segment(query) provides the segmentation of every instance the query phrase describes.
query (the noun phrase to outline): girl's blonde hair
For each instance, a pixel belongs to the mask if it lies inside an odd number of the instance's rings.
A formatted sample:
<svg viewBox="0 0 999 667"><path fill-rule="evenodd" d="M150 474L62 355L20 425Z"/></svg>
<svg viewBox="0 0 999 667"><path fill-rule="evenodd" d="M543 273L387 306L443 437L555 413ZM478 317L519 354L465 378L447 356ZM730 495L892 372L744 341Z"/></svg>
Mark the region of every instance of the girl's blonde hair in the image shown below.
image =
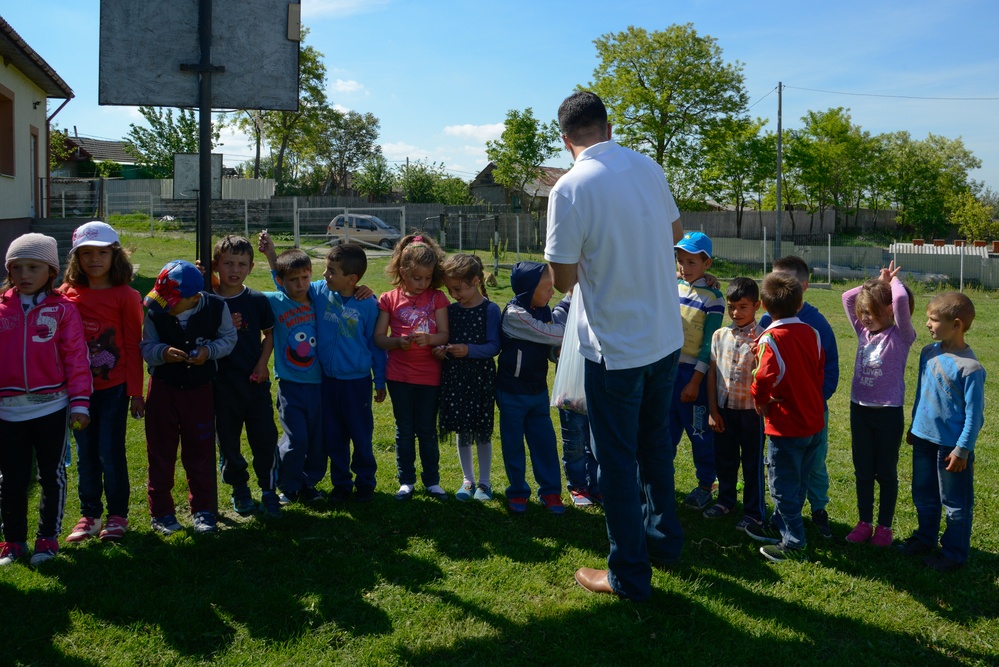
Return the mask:
<svg viewBox="0 0 999 667"><path fill-rule="evenodd" d="M445 254L433 238L424 232L418 231L405 237L399 241L385 270L392 284L398 286L402 284L405 274L418 266L432 268L431 287L438 290L443 284L443 275L442 265L445 259Z"/></svg>
<svg viewBox="0 0 999 667"><path fill-rule="evenodd" d="M855 303L855 313L858 318L862 317L865 312L876 316L881 317L886 313L892 315L892 294L890 284L878 279L870 279L864 283L861 290L858 294ZM915 312L914 295L908 287L902 284L907 294L910 316Z"/></svg>
<svg viewBox="0 0 999 667"><path fill-rule="evenodd" d="M134 270L130 260L130 253L118 242L114 242L109 246L112 253L109 277L112 286L127 285L133 278ZM69 253L68 264L64 276L64 281L71 285L89 287L89 280L86 274L82 269L79 262L77 250Z"/></svg>
<svg viewBox="0 0 999 667"><path fill-rule="evenodd" d="M478 278L478 285L482 296L487 297L483 264L480 258L476 255L464 254L459 253L448 256L441 267L445 277L460 280L470 285L474 285L474 280Z"/></svg>

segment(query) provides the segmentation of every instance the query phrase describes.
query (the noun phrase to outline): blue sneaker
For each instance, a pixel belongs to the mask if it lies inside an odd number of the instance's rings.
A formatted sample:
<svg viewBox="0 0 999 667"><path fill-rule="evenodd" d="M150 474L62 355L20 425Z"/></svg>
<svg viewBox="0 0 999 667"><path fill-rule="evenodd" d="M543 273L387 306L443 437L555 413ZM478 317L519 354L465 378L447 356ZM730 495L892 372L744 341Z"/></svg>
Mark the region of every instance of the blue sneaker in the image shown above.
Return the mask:
<svg viewBox="0 0 999 667"><path fill-rule="evenodd" d="M489 485L479 483L474 494L474 499L478 501L487 501L492 500L493 494Z"/></svg>
<svg viewBox="0 0 999 667"><path fill-rule="evenodd" d="M462 486L455 494L455 498L460 501L467 501L473 498L474 488L472 482L465 480Z"/></svg>
<svg viewBox="0 0 999 667"><path fill-rule="evenodd" d="M291 505L297 502L299 498L299 494L296 492L290 492L286 493L280 493L278 497L281 506L286 506Z"/></svg>
<svg viewBox="0 0 999 667"><path fill-rule="evenodd" d="M169 514L161 517L153 517L151 526L154 531L163 535L168 536L183 529L181 525L173 514Z"/></svg>
<svg viewBox="0 0 999 667"><path fill-rule="evenodd" d="M261 507L265 518L278 518L282 516L282 512L281 508L282 504L276 491L265 491L262 494Z"/></svg>
<svg viewBox="0 0 999 667"><path fill-rule="evenodd" d="M256 510L257 505L253 498L248 486L245 485L233 487L231 499L233 508L238 514L249 514Z"/></svg>
<svg viewBox="0 0 999 667"><path fill-rule="evenodd" d="M217 521L215 516L212 512L206 511L200 511L193 515L194 528L196 533L206 534L207 533L213 533L217 531Z"/></svg>
<svg viewBox="0 0 999 667"><path fill-rule="evenodd" d="M713 497L713 492L709 489L705 489L697 485L685 498L685 505L690 509L701 511L705 510L711 502Z"/></svg>

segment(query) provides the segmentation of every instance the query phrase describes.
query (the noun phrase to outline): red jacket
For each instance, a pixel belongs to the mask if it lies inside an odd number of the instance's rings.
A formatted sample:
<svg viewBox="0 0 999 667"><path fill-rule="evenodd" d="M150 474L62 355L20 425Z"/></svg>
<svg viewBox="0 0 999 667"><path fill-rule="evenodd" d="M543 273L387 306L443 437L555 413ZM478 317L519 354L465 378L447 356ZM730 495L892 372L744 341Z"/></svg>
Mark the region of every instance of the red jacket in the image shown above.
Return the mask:
<svg viewBox="0 0 999 667"><path fill-rule="evenodd" d="M79 311L66 297L56 293L49 293L42 302L24 314L18 293L12 287L0 299L0 399L27 394L54 394L67 391L71 410L89 409L89 402L92 391L92 379L88 352Z"/></svg>
<svg viewBox="0 0 999 667"><path fill-rule="evenodd" d="M765 433L780 437L805 437L814 435L823 429L825 405L822 390L824 371L824 353L818 332L795 317L774 321L758 339L758 360L751 391L755 404L759 407L769 404L769 410L765 422Z"/></svg>

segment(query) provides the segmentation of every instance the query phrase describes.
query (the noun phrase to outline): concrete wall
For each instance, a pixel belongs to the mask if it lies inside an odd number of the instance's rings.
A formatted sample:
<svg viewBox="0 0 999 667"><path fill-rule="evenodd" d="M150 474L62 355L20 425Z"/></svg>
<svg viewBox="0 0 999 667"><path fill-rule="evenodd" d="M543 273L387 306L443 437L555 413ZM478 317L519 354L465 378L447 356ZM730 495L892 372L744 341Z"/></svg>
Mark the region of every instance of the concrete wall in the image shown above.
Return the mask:
<svg viewBox="0 0 999 667"><path fill-rule="evenodd" d="M0 92L13 99L14 174L0 174L0 222L34 217L39 214L35 209L35 195L41 179L47 172L46 94L13 66L0 67ZM31 146L33 132L37 138L34 171L31 167Z"/></svg>

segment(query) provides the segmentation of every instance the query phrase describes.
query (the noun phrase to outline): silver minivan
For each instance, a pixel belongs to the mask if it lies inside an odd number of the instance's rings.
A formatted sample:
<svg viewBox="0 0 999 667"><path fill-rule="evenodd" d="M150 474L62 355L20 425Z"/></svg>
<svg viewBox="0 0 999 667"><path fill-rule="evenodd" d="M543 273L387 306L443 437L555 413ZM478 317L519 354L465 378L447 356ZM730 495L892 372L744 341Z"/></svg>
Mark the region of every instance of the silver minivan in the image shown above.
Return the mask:
<svg viewBox="0 0 999 667"><path fill-rule="evenodd" d="M400 232L376 216L364 214L340 214L333 218L328 225L327 234L327 239L330 244L334 244L349 241L381 246L386 249L392 249L401 237Z"/></svg>

